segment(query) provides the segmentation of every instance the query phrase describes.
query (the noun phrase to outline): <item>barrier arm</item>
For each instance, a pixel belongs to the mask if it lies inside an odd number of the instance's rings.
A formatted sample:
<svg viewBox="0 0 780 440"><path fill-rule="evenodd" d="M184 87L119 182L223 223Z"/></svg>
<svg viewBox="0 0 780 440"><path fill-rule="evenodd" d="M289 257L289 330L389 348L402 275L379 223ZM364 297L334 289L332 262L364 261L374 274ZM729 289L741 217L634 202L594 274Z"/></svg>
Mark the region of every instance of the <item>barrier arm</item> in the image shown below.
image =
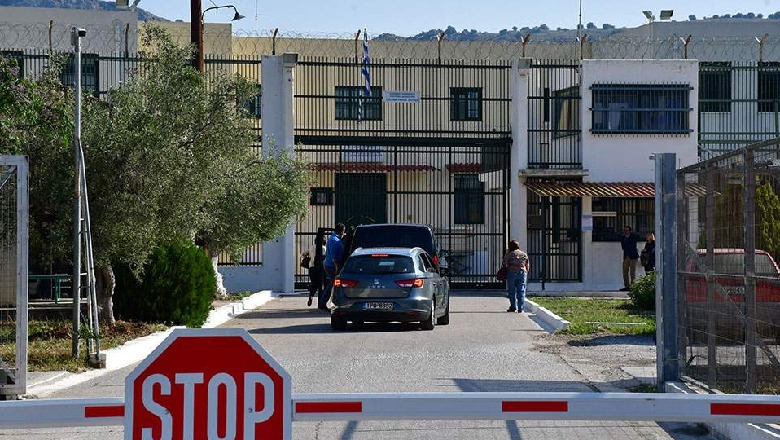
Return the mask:
<svg viewBox="0 0 780 440"><path fill-rule="evenodd" d="M424 420L600 420L771 423L780 423L780 396L743 394L735 395L691 395L652 393L475 393L344 394L299 394L292 397L293 421ZM92 399L54 399L7 401L0 401L0 429L18 428L69 427L122 425L124 421L124 398L96 398Z"/></svg>

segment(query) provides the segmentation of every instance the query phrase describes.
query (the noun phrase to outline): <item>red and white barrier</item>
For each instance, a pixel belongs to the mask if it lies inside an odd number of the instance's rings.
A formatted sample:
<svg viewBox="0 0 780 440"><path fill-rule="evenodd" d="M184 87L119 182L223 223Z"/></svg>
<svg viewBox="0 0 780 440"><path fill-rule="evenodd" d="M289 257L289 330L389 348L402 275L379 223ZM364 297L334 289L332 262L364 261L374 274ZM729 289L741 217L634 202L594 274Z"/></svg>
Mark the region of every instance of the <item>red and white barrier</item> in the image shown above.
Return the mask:
<svg viewBox="0 0 780 440"><path fill-rule="evenodd" d="M780 395L703 395L615 393L410 393L406 394L299 394L292 397L293 421L420 420L597 420L780 423ZM66 427L123 425L125 412L124 398L101 398L97 399L54 399L7 401L0 402L0 429L15 428Z"/></svg>

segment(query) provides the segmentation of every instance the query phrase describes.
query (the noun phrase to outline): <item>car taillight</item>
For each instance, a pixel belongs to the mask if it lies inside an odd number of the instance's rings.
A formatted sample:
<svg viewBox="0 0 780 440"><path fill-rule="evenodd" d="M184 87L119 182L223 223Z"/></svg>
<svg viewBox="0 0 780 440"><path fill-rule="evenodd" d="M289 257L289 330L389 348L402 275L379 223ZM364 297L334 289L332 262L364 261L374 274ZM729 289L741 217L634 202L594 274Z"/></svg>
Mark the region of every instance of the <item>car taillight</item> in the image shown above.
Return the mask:
<svg viewBox="0 0 780 440"><path fill-rule="evenodd" d="M356 286L358 282L355 280L336 278L334 281L334 287L336 287L351 288Z"/></svg>
<svg viewBox="0 0 780 440"><path fill-rule="evenodd" d="M396 284L404 288L418 288L423 287L423 279L417 278L417 279L396 280Z"/></svg>

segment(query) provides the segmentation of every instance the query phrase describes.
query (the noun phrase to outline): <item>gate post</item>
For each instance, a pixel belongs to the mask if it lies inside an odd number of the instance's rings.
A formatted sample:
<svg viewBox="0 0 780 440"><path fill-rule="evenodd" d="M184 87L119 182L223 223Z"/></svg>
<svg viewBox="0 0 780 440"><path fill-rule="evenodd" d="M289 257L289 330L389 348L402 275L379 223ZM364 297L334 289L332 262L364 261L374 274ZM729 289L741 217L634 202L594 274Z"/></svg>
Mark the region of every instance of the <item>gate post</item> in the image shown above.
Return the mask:
<svg viewBox="0 0 780 440"><path fill-rule="evenodd" d="M262 68L261 81L263 92L261 103L261 114L263 115L262 148L264 155L276 155L294 153L294 69L297 63L297 54L282 54L284 55L263 56L261 63ZM296 263L295 246L295 223L291 223L284 235L263 244L263 286L277 292L293 292Z"/></svg>
<svg viewBox="0 0 780 440"><path fill-rule="evenodd" d="M528 245L527 219L528 203L527 190L524 184L525 178L519 177L519 172L528 168L528 123L529 103L528 97L531 58L524 58L519 60L513 61L512 66L511 86L512 96L510 112L511 116L512 138L512 143L510 151L509 175L510 183L509 218L510 222L508 230L509 238L519 240L522 247L527 249ZM507 239L503 241L505 247Z"/></svg>
<svg viewBox="0 0 780 440"><path fill-rule="evenodd" d="M680 377L678 342L677 275L677 210L676 153L655 153L655 226L657 263L656 300L656 331L657 377L658 390L663 389L664 382L677 381Z"/></svg>

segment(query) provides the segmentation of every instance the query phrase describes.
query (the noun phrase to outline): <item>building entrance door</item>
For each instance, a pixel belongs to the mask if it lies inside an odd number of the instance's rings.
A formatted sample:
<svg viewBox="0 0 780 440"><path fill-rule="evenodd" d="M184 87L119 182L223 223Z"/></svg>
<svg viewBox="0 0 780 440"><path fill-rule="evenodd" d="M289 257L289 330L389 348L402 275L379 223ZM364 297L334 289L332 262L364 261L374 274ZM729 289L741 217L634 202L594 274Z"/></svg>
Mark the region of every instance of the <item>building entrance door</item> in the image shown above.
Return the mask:
<svg viewBox="0 0 780 440"><path fill-rule="evenodd" d="M387 175L378 173L336 173L335 178L335 223L343 223L348 227L368 223L387 223Z"/></svg>

